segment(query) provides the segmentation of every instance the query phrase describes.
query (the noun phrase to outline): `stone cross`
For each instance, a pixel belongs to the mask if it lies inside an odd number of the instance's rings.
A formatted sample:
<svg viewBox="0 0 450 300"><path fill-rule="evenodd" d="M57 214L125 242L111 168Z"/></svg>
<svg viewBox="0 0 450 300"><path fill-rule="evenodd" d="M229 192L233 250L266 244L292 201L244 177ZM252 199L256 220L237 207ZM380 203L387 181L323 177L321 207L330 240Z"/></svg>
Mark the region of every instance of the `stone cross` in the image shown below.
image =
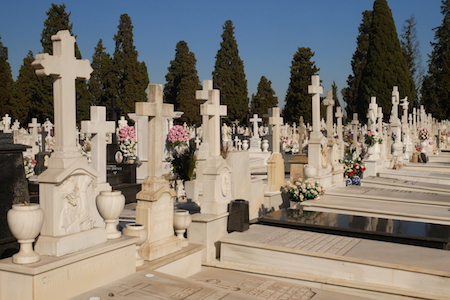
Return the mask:
<svg viewBox="0 0 450 300"><path fill-rule="evenodd" d="M323 88L320 84L320 79L319 75L312 75L311 78L311 85L308 86L308 93L313 95L312 96L312 115L313 131L310 137L319 140L321 135L320 128L320 96L323 92Z"/></svg>
<svg viewBox="0 0 450 300"><path fill-rule="evenodd" d="M405 127L408 121L408 111L407 113L409 106L408 97L405 97L402 101L401 105L403 109L402 119L402 123Z"/></svg>
<svg viewBox="0 0 450 300"><path fill-rule="evenodd" d="M280 111L278 107L274 107L270 109L269 110L269 124L273 126L272 129L272 152L275 153L279 153L280 151L280 132L281 126L283 123L283 119L280 115Z"/></svg>
<svg viewBox="0 0 450 300"><path fill-rule="evenodd" d="M92 69L89 60L80 60L75 58L75 38L71 36L69 30L60 30L57 34L52 36L53 46L53 56L47 53L37 54L36 59L31 65L36 69L37 76L51 76L53 80L54 112L55 131L58 136L55 145L55 156L72 156L78 153L75 136L76 134L76 102L75 79L89 79Z"/></svg>
<svg viewBox="0 0 450 300"><path fill-rule="evenodd" d="M353 145L357 145L358 126L359 124L358 118L358 114L357 113L353 113L353 119L351 123L352 127L353 141Z"/></svg>
<svg viewBox="0 0 450 300"><path fill-rule="evenodd" d="M81 121L81 132L86 133L96 134L91 138L91 143L92 151L91 149L92 156L91 156L93 168L99 172L99 177L94 179L93 183L102 183L106 182L106 139L107 135L115 132L115 121L106 121L106 107L102 106L90 106L90 113L91 121Z"/></svg>
<svg viewBox="0 0 450 300"><path fill-rule="evenodd" d="M53 125L49 119L47 118L43 125L45 131L49 134L50 134L52 129L53 129Z"/></svg>
<svg viewBox="0 0 450 300"><path fill-rule="evenodd" d="M33 143L35 143L38 139L38 128L40 128L41 124L39 123L37 123L37 118L32 118L32 122L28 124L28 126L31 130L31 134L33 139Z"/></svg>
<svg viewBox="0 0 450 300"><path fill-rule="evenodd" d="M371 97L371 102L370 102L368 111L367 115L368 121L368 125L371 130L375 130L374 126L376 122L377 114L377 110L378 106L376 102L376 97Z"/></svg>
<svg viewBox="0 0 450 300"><path fill-rule="evenodd" d="M377 107L377 127L379 136L380 136L384 133L382 131L383 121L383 116L382 107Z"/></svg>
<svg viewBox="0 0 450 300"><path fill-rule="evenodd" d="M203 122L205 125L203 136L209 144L209 155L213 157L220 156L220 130L221 132L220 123L220 116L227 116L227 106L223 105L220 105L220 91L216 89L212 89L213 84L212 80L205 80L203 86L203 90L199 91L196 91L196 98L200 100L204 100L206 96L207 101L200 106L200 111L202 116Z"/></svg>
<svg viewBox="0 0 450 300"><path fill-rule="evenodd" d="M12 129L13 130L19 130L20 128L20 122L16 119L13 124Z"/></svg>
<svg viewBox="0 0 450 300"><path fill-rule="evenodd" d="M239 151L238 144L240 140L237 135L236 137L235 135L234 143L235 141L235 150L238 151L238 149Z"/></svg>
<svg viewBox="0 0 450 300"><path fill-rule="evenodd" d="M117 123L118 123L118 126L119 130L126 126L128 126L128 122L125 118L124 116L121 116Z"/></svg>
<svg viewBox="0 0 450 300"><path fill-rule="evenodd" d="M323 101L323 103L327 108L327 116L326 123L327 135L328 137L332 137L333 127L333 109L335 102L332 96L332 91L327 91L326 93L326 97Z"/></svg>
<svg viewBox="0 0 450 300"><path fill-rule="evenodd" d="M158 84L150 84L148 87L148 102L136 102L136 115L141 116L149 116L148 127L148 132L149 136L148 141L148 176L158 178L162 177L163 163L163 153L161 150L163 146L161 137L163 117L173 117L174 113L173 104L163 103L162 85Z"/></svg>
<svg viewBox="0 0 450 300"><path fill-rule="evenodd" d="M392 95L392 103L391 120L391 124L394 120L398 120L398 110L399 100L399 95L398 86L394 86L393 88Z"/></svg>
<svg viewBox="0 0 450 300"><path fill-rule="evenodd" d="M259 122L262 122L262 118L258 118L258 114L254 114L253 117L248 120L253 123L253 138L259 138L258 125Z"/></svg>

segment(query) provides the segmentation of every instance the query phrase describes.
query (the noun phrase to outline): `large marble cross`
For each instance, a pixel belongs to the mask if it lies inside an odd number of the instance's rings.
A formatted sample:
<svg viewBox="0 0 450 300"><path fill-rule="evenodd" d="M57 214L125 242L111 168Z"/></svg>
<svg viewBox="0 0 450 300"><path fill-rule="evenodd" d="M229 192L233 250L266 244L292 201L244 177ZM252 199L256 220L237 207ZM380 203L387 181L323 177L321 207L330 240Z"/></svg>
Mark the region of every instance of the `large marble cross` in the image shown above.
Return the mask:
<svg viewBox="0 0 450 300"><path fill-rule="evenodd" d="M312 75L311 78L311 85L308 86L308 93L313 95L312 96L312 115L313 131L311 137L311 138L318 139L320 138L320 96L323 92L323 88L320 84L320 79L319 75Z"/></svg>
<svg viewBox="0 0 450 300"><path fill-rule="evenodd" d="M81 131L84 133L88 133L95 134L91 140L92 154L92 167L100 173L99 177L94 179L94 183L102 183L106 182L106 140L107 134L114 133L115 131L115 121L106 121L106 107L102 106L91 106L90 111L91 121L81 121Z"/></svg>
<svg viewBox="0 0 450 300"><path fill-rule="evenodd" d="M36 143L38 140L38 128L40 128L41 124L37 122L37 118L32 118L32 122L28 124L28 126L31 130L30 134L31 134L33 139L33 143Z"/></svg>
<svg viewBox="0 0 450 300"><path fill-rule="evenodd" d="M253 138L259 138L258 125L259 122L262 122L262 118L258 118L258 114L254 114L253 117L248 120L253 123Z"/></svg>
<svg viewBox="0 0 450 300"><path fill-rule="evenodd" d="M150 84L148 87L148 102L136 102L136 115L141 116L149 116L148 125L148 177L160 178L163 174L163 150L163 141L161 138L161 134L163 130L162 125L163 117L173 117L174 113L173 104L163 103L163 90L161 84Z"/></svg>
<svg viewBox="0 0 450 300"><path fill-rule="evenodd" d="M335 116L337 120L337 131L338 139L339 141L343 140L342 121L343 116L342 109L339 105L336 109Z"/></svg>
<svg viewBox="0 0 450 300"><path fill-rule="evenodd" d="M280 151L280 130L281 126L283 123L283 119L280 115L280 110L278 107L274 107L270 109L269 110L269 124L273 126L272 129L272 152L275 153L279 153Z"/></svg>
<svg viewBox="0 0 450 300"><path fill-rule="evenodd" d="M328 137L332 137L333 127L333 109L335 102L332 96L332 91L327 91L326 93L326 97L323 101L323 103L327 108L327 117L326 121L327 131L327 135Z"/></svg>
<svg viewBox="0 0 450 300"><path fill-rule="evenodd" d="M197 99L204 100L206 96L206 90L207 92L207 101L200 106L200 112L203 117L203 124L207 124L205 127L203 135L206 139L209 144L209 154L213 157L220 156L220 129L220 117L227 115L227 105L220 105L220 91L216 89L212 89L213 84L212 80L205 80L204 83L203 90L196 93Z"/></svg>
<svg viewBox="0 0 450 300"><path fill-rule="evenodd" d="M89 60L80 60L75 58L75 38L71 36L69 30L60 30L57 34L52 36L53 46L53 56L46 53L36 55L36 60L31 64L36 70L37 76L51 76L53 80L54 114L55 132L57 136L55 143L55 156L72 156L78 154L75 136L76 136L76 100L75 79L89 79L93 69L91 68Z"/></svg>

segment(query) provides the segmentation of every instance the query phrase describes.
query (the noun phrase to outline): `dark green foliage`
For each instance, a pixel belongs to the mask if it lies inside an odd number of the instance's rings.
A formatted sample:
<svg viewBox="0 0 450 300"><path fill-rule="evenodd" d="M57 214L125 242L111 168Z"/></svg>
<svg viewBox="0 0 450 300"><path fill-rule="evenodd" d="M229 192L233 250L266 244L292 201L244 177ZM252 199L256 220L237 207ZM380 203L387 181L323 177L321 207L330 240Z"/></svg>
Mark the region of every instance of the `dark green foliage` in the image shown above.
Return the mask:
<svg viewBox="0 0 450 300"><path fill-rule="evenodd" d="M165 102L174 104L174 110L184 112L180 119L176 120L182 123L201 125L200 107L201 101L196 100L196 90L200 89L200 84L196 68L196 59L194 53L190 52L187 44L184 40L177 43L175 51L175 58L170 63L167 74L165 77L167 82L164 88L164 100Z"/></svg>
<svg viewBox="0 0 450 300"><path fill-rule="evenodd" d="M433 49L430 58L428 68L428 73L424 78L422 89L422 99L421 104L423 104L428 113L432 113L434 117L440 120L450 118L450 107L449 103L450 97L450 41L449 37L450 27L450 0L442 0L441 12L443 15L443 20L441 25L435 29L435 42L432 42Z"/></svg>
<svg viewBox="0 0 450 300"><path fill-rule="evenodd" d="M274 107L278 106L278 99L275 95L275 91L271 88L271 82L264 76L262 76L258 85L256 94L252 94L251 107L251 115L256 114L260 116L267 114L268 109Z"/></svg>
<svg viewBox="0 0 450 300"><path fill-rule="evenodd" d="M147 68L144 62L138 62L138 53L133 43L133 26L130 17L126 14L121 14L117 33L114 37L115 45L115 51L113 57L113 64L115 75L117 76L115 85L117 88L117 95L116 104L124 109L123 110L122 114L126 114L135 111L135 102L147 100L146 90L149 83Z"/></svg>
<svg viewBox="0 0 450 300"><path fill-rule="evenodd" d="M417 38L416 25L417 24L413 15L411 18L406 20L404 25L402 29L401 40L400 40L402 52L407 62L409 73L414 83L414 87L416 98L409 100L414 107L418 107L418 96L420 93L420 89L422 85L423 75L423 70L421 66L421 57L419 47L419 42Z"/></svg>
<svg viewBox="0 0 450 300"><path fill-rule="evenodd" d="M362 72L366 64L367 56L367 52L369 47L369 43L370 27L372 16L372 11L364 11L362 14L362 21L359 27L359 34L357 38L357 47L353 55L351 64L353 73L353 75L349 75L347 81L348 87L342 89L343 100L346 104L346 114L348 118L352 118L353 112L357 112L358 100L358 90L359 84L361 80Z"/></svg>
<svg viewBox="0 0 450 300"><path fill-rule="evenodd" d="M95 51L92 57L92 61L91 65L93 69L88 85L89 90L92 98L93 104L102 106L111 107L112 105L112 99L115 95L114 81L116 81L114 77L113 66L112 60L109 54L104 51L106 49L103 45L102 40L100 39L95 49Z"/></svg>
<svg viewBox="0 0 450 300"><path fill-rule="evenodd" d="M29 51L27 57L23 59L23 64L20 69L18 77L16 81L16 91L15 104L11 111L11 115L14 119L18 119L22 125L26 124L31 121L31 117L35 115L38 110L35 103L39 103L38 99L42 98L42 87L40 86L40 82L35 72L35 69L30 65L34 60L33 52ZM50 106L45 109L52 111L52 103L46 103Z"/></svg>
<svg viewBox="0 0 450 300"><path fill-rule="evenodd" d="M333 81L332 88L332 93L334 101L335 101L334 106L336 107L341 106L340 103L338 96L338 88L335 82L336 81Z"/></svg>
<svg viewBox="0 0 450 300"><path fill-rule="evenodd" d="M14 81L12 77L11 67L8 61L7 62L7 57L0 57L0 113L2 117L5 113L11 114L11 109L13 105ZM3 44L0 39L0 47L3 47Z"/></svg>
<svg viewBox="0 0 450 300"><path fill-rule="evenodd" d="M234 36L234 28L231 20L227 20L223 26L222 41L220 44L220 48L215 56L216 60L214 70L212 74L214 87L215 88L220 90L221 100L221 104L227 105L228 119L227 121L234 120L244 121L248 118L249 104L246 75L245 75L243 61L240 59L238 49L237 43Z"/></svg>
<svg viewBox="0 0 450 300"><path fill-rule="evenodd" d="M317 73L320 69L315 66L315 62L311 60L314 55L310 48L299 47L297 52L294 54L290 73L290 81L285 101L284 114L284 121L289 123L298 122L300 116L303 116L305 123L311 123L311 95L308 94L308 87L311 83L311 76Z"/></svg>
<svg viewBox="0 0 450 300"><path fill-rule="evenodd" d="M366 118L366 114L371 95L377 97L377 104L382 107L385 119L388 119L392 106L392 90L393 86L399 86L400 98L407 96L410 100L415 99L414 83L409 73L407 62L402 52L398 36L390 8L385 0L375 0L373 7L369 38L369 46L367 54L367 61L362 73L362 75L358 90L356 111L363 122Z"/></svg>

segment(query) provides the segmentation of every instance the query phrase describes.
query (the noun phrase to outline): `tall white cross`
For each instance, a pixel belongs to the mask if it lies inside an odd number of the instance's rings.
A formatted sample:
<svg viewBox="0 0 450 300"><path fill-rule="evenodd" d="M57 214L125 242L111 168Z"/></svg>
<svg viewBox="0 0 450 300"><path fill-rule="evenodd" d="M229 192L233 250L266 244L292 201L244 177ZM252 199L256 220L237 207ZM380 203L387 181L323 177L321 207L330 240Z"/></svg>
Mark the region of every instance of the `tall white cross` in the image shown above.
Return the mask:
<svg viewBox="0 0 450 300"><path fill-rule="evenodd" d="M203 124L207 124L204 129L203 135L206 139L209 144L209 154L213 157L220 156L220 129L220 117L227 115L227 105L220 105L220 91L216 89L212 89L213 84L212 80L204 80L203 91L196 91L196 98L200 100L204 100L207 92L207 101L200 106L200 110L203 120Z"/></svg>
<svg viewBox="0 0 450 300"><path fill-rule="evenodd" d="M308 86L308 93L313 95L312 96L312 117L313 129L313 133L311 137L314 137L315 139L319 139L320 137L320 96L323 92L323 88L320 84L320 79L319 75L312 75L311 78L311 85Z"/></svg>
<svg viewBox="0 0 450 300"><path fill-rule="evenodd" d="M36 60L31 64L36 70L37 76L51 76L53 80L54 112L55 131L57 135L55 146L55 156L79 156L75 138L76 132L76 102L75 79L89 79L92 71L89 60L78 60L75 56L75 38L71 36L69 30L60 30L57 34L52 36L53 46L53 56L46 53L36 55Z"/></svg>
<svg viewBox="0 0 450 300"><path fill-rule="evenodd" d="M280 115L280 111L278 107L268 108L269 112L268 111L269 116L269 124L273 126L272 129L272 152L275 153L279 153L280 151L280 127L283 123L283 119Z"/></svg>
<svg viewBox="0 0 450 300"><path fill-rule="evenodd" d="M31 129L31 132L30 132L33 138L33 143L35 143L38 139L38 128L40 128L41 124L37 122L37 118L32 118L32 122L28 124L29 129Z"/></svg>
<svg viewBox="0 0 450 300"><path fill-rule="evenodd" d="M10 133L11 131L10 127L11 123L11 116L10 118L9 114L5 114L5 115L2 119L4 126L3 132L6 133Z"/></svg>
<svg viewBox="0 0 450 300"><path fill-rule="evenodd" d="M149 116L148 127L148 176L158 178L162 177L163 165L163 157L161 133L162 131L162 124L163 117L173 117L174 113L173 104L163 103L163 90L161 84L150 84L148 87L148 102L136 102L136 115L141 116Z"/></svg>
<svg viewBox="0 0 450 300"><path fill-rule="evenodd" d="M258 118L258 114L254 114L253 117L248 120L253 123L253 137L255 138L259 138L258 125L259 122L262 122L262 118Z"/></svg>
<svg viewBox="0 0 450 300"><path fill-rule="evenodd" d="M326 93L326 97L323 101L323 103L327 108L327 120L326 118L327 133L328 137L332 137L333 127L333 109L335 102L332 96L332 91L327 91Z"/></svg>
<svg viewBox="0 0 450 300"><path fill-rule="evenodd" d="M92 167L100 173L99 177L94 179L94 183L102 183L106 182L106 140L107 134L114 133L115 131L115 121L106 121L106 107L102 106L90 106L90 113L91 121L81 121L81 132L95 134L91 140L92 154Z"/></svg>
<svg viewBox="0 0 450 300"><path fill-rule="evenodd" d="M392 103L391 120L391 124L394 120L398 120L398 107L400 99L399 96L398 86L394 86L393 88L392 95Z"/></svg>
<svg viewBox="0 0 450 300"><path fill-rule="evenodd" d="M337 108L336 106L336 111L335 116L337 120L337 131L338 139L340 142L343 138L342 118L343 118L342 108L339 105Z"/></svg>

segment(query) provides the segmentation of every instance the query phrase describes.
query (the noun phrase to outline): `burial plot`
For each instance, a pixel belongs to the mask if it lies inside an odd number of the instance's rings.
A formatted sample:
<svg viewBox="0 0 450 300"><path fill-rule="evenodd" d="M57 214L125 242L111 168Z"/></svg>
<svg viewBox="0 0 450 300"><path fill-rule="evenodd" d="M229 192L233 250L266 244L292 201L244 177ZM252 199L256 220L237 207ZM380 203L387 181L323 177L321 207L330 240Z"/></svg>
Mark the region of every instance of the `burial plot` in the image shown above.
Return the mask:
<svg viewBox="0 0 450 300"><path fill-rule="evenodd" d="M450 196L450 186L448 185L433 183L424 182L413 180L404 180L392 178L377 177L373 176L368 176L370 177L365 177L362 181L362 186L367 187L375 187L394 188L398 190L420 191L425 192L429 192L441 194L448 195Z"/></svg>
<svg viewBox="0 0 450 300"><path fill-rule="evenodd" d="M431 183L435 183L447 185L450 185L450 174L438 173L430 172L425 170L423 171L398 170L388 169L384 169L378 172L378 176L381 177L396 179L412 181L417 181Z"/></svg>

